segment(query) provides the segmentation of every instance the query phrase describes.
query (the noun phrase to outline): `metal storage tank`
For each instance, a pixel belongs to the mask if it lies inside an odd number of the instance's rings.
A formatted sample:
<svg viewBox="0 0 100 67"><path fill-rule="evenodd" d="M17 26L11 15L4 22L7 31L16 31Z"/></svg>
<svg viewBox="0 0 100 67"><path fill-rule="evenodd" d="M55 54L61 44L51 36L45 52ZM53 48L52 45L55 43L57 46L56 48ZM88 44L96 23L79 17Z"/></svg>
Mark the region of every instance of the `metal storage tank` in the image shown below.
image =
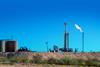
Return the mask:
<svg viewBox="0 0 100 67"><path fill-rule="evenodd" d="M5 52L15 52L16 50L16 44L17 46L16 41L6 41L5 44Z"/></svg>
<svg viewBox="0 0 100 67"><path fill-rule="evenodd" d="M15 40L0 40L0 52L13 52L17 51L17 45L18 47L17 42L16 40Z"/></svg>

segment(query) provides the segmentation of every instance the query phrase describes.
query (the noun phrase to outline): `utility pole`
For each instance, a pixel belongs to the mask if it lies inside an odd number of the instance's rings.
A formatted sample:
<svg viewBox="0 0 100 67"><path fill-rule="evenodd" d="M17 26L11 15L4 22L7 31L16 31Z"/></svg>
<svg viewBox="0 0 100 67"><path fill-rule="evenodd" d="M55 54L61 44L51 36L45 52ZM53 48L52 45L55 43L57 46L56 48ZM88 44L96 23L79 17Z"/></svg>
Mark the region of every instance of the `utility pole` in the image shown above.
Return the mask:
<svg viewBox="0 0 100 67"><path fill-rule="evenodd" d="M82 52L84 52L84 32L82 32Z"/></svg>
<svg viewBox="0 0 100 67"><path fill-rule="evenodd" d="M47 49L47 53L48 51L48 42L45 42Z"/></svg>
<svg viewBox="0 0 100 67"><path fill-rule="evenodd" d="M82 52L84 52L84 32L81 27L77 24L75 24L76 29L80 31L82 35Z"/></svg>

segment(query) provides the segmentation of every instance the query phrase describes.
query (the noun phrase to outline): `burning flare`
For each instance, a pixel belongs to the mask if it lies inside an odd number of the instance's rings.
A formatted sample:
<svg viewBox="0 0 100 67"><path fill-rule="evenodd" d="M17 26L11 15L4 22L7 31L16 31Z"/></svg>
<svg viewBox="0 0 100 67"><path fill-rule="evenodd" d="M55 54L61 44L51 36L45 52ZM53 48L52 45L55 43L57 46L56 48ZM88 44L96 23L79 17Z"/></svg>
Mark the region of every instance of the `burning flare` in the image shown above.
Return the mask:
<svg viewBox="0 0 100 67"><path fill-rule="evenodd" d="M83 32L82 28L77 24L75 24L76 29L80 30L80 32Z"/></svg>

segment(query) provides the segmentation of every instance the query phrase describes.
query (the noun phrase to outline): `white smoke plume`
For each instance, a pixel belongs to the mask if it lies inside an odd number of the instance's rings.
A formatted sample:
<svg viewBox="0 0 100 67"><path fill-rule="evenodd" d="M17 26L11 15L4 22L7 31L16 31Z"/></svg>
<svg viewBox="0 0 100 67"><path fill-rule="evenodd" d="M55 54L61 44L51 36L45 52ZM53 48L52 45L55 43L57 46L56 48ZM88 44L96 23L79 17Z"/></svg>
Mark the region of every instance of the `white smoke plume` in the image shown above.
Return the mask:
<svg viewBox="0 0 100 67"><path fill-rule="evenodd" d="M75 24L76 29L77 29L81 32L83 32L82 28L77 24Z"/></svg>

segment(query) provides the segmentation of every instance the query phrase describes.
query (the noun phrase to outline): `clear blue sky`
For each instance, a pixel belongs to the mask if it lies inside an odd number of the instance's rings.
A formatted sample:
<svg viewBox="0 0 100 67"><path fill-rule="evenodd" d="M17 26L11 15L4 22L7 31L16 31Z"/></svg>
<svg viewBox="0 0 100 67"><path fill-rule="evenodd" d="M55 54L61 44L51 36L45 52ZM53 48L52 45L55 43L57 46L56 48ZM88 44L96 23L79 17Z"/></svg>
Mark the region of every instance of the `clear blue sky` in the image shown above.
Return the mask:
<svg viewBox="0 0 100 67"><path fill-rule="evenodd" d="M83 29L85 33L85 51L91 51L89 50L96 51L100 51L100 1L98 0L0 0L0 39L13 39L18 40L18 45L19 47L23 46L27 46L30 49L34 51L46 51L46 47L45 42L48 41L49 48L52 48L53 45L58 45L59 47L63 47L63 42L64 28L63 23L66 22L68 23L67 30L68 31L70 35L69 38L69 42L70 48L79 48L77 49L81 50L81 33L77 30L75 29L74 24L75 23L79 24Z"/></svg>

